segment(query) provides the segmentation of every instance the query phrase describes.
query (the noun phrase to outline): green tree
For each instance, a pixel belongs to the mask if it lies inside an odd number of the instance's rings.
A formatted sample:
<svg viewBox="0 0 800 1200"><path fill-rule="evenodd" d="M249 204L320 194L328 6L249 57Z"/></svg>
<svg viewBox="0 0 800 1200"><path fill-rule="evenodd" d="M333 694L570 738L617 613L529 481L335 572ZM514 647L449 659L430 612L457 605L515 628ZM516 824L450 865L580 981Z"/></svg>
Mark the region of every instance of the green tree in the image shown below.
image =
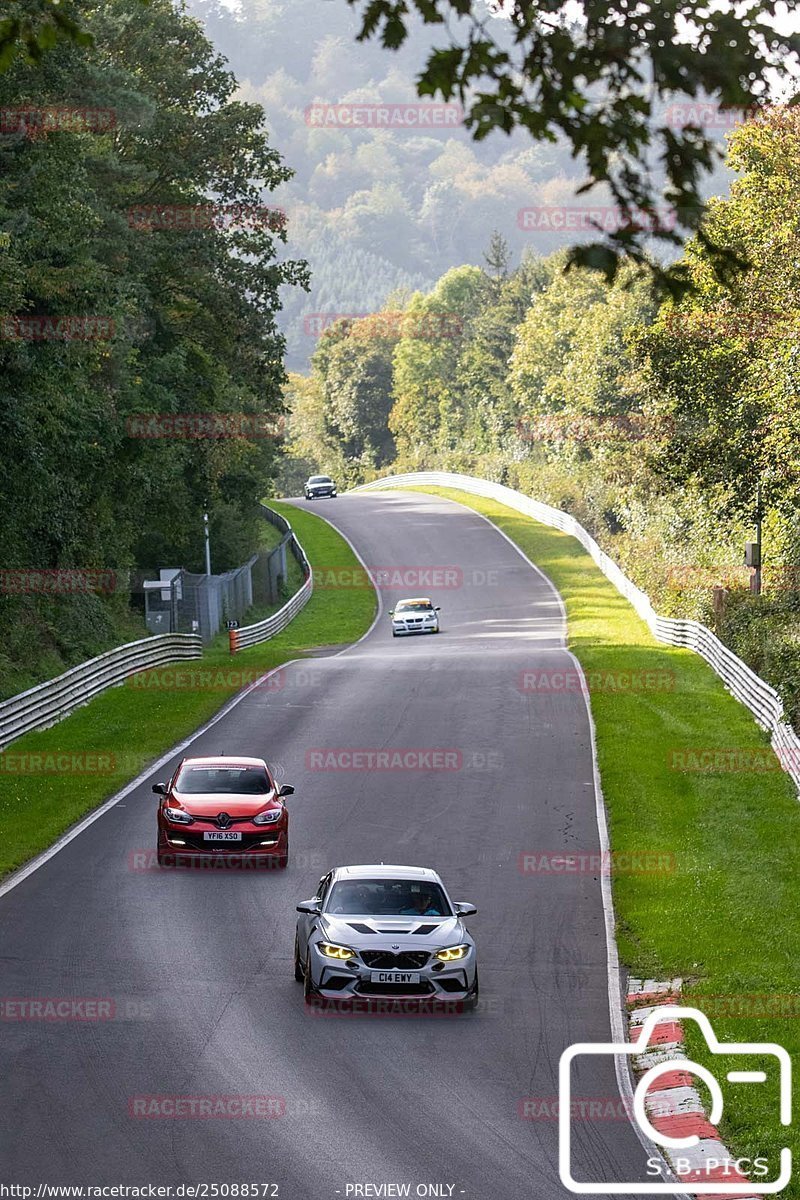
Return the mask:
<svg viewBox="0 0 800 1200"><path fill-rule="evenodd" d="M447 29L446 41L428 53L417 81L419 95L458 99L466 109L466 122L478 141L497 129L508 133L520 126L538 142L564 138L588 169L587 188L602 184L632 222L602 240L573 248L571 262L603 269L613 279L623 254L650 265L662 283L678 293L688 280L680 264L665 270L647 257L636 215L656 212L664 202L677 212L679 229L662 229L657 237L673 245L681 241L680 230L698 230L703 210L702 182L719 158L718 144L697 119L680 128L669 118L669 103L686 96L715 99L722 108L763 105L775 76L793 86L800 54L800 37L776 19L774 0L755 0L744 9L710 7L700 0L677 5L645 0L632 7L627 0L578 0L570 17L559 7L512 0L498 13L482 0L347 0L361 15L360 41L380 37L383 46L396 51L405 45L414 18ZM697 231L717 270L725 274L737 261L720 252L702 229ZM666 181L662 199L653 181L652 160L662 162Z"/></svg>
<svg viewBox="0 0 800 1200"><path fill-rule="evenodd" d="M428 296L414 295L408 306L402 334L394 356L394 403L388 423L396 439L400 461L422 464L438 451L455 448L464 430L465 413L458 373L459 357L489 292L488 277L477 267L464 266L447 272Z"/></svg>
<svg viewBox="0 0 800 1200"><path fill-rule="evenodd" d="M234 100L236 81L195 20L166 0L141 5L111 0L81 7L93 46L61 42L35 66L18 57L0 79L0 106L98 108L116 115L112 128L7 133L0 137L0 295L3 336L0 340L0 443L7 469L0 474L0 508L15 518L0 525L0 564L15 567L202 567L202 508L209 501L217 570L242 562L254 544L254 507L275 473L282 400L284 342L275 325L281 285L305 282L305 265L276 259L286 233L274 218L264 219L264 198L291 174L266 139L261 107ZM195 414L247 414L260 420L263 436L157 438L139 437L129 420L140 414ZM42 340L19 335L18 319L55 320L90 317L105 323L98 338ZM195 213L213 200L220 210L239 205L252 216L194 228L164 226L163 213ZM3 630L20 619L22 600L3 609ZM33 621L46 610L31 599L26 610Z"/></svg>

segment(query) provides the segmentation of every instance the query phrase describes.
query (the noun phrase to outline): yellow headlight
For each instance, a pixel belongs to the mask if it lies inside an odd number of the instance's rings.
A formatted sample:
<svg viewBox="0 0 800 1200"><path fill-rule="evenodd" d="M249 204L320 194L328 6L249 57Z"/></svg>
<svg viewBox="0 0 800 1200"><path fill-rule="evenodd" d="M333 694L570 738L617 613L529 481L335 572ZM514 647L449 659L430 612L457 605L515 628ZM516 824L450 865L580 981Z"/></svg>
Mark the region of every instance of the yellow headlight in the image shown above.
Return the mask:
<svg viewBox="0 0 800 1200"><path fill-rule="evenodd" d="M325 942L319 942L318 947L322 954L328 957L339 960L346 960L355 957L355 952L351 949L347 947Z"/></svg>
<svg viewBox="0 0 800 1200"><path fill-rule="evenodd" d="M458 960L464 958L467 954L469 950L468 944L442 949L436 953L436 958L445 962Z"/></svg>

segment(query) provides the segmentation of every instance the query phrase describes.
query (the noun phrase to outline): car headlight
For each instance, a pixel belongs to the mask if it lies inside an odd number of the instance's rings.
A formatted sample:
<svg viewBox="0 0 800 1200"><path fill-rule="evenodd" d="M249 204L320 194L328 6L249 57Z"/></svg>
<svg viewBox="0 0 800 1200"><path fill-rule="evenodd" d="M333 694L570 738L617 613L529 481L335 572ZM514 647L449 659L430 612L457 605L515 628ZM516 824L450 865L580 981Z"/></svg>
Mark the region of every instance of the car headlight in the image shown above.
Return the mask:
<svg viewBox="0 0 800 1200"><path fill-rule="evenodd" d="M253 823L260 825L275 823L283 814L283 807L269 809L257 814L253 817Z"/></svg>
<svg viewBox="0 0 800 1200"><path fill-rule="evenodd" d="M193 817L182 809L164 806L163 811L167 819L172 823L185 824L193 823Z"/></svg>
<svg viewBox="0 0 800 1200"><path fill-rule="evenodd" d="M435 956L438 960L446 962L459 960L465 958L471 947L465 943L461 945L445 948L437 952Z"/></svg>
<svg viewBox="0 0 800 1200"><path fill-rule="evenodd" d="M329 943L324 941L317 944L321 953L327 957L339 960L347 960L355 957L355 951L347 947Z"/></svg>

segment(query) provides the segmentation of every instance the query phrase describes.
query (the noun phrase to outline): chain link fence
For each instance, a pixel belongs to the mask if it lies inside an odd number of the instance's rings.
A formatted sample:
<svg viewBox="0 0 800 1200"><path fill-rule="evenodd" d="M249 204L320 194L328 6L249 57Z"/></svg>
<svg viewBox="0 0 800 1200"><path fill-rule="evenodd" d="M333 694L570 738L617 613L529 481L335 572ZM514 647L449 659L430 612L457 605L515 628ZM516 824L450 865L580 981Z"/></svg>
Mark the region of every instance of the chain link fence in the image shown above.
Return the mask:
<svg viewBox="0 0 800 1200"><path fill-rule="evenodd" d="M198 633L204 643L210 642L228 622L240 622L247 612L255 606L278 603L287 574L286 563L287 546L307 575L309 567L288 523L276 513L262 505L259 510L263 518L278 528L284 535L278 546L255 554L242 567L217 575L194 574L183 569L162 568L159 580L144 580L142 584L144 595L146 624L151 633Z"/></svg>

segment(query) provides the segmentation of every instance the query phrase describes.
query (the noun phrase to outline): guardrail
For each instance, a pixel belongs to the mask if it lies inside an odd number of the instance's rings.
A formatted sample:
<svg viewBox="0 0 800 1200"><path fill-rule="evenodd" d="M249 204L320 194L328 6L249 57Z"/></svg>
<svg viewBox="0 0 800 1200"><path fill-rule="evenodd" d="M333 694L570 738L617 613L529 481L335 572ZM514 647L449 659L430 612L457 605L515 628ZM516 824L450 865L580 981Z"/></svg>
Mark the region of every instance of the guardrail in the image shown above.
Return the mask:
<svg viewBox="0 0 800 1200"><path fill-rule="evenodd" d="M305 577L304 583L285 605L277 612L262 621L229 631L230 650L231 654L269 639L282 631L301 610L311 597L313 590L313 573L309 562L289 523L284 517L270 509L265 504L260 506L266 519L287 535L290 551L303 570Z"/></svg>
<svg viewBox="0 0 800 1200"><path fill-rule="evenodd" d="M711 630L697 621L664 617L656 613L648 596L630 580L573 516L505 486L465 475L447 472L418 472L387 477L359 486L355 491L383 490L388 487L421 486L429 485L454 488L495 500L542 523L575 537L584 547L600 569L630 603L658 640L664 643L694 650L708 662L734 697L748 708L760 726L770 732L772 746L783 769L789 774L800 792L800 738L784 717L783 704L776 691L721 642Z"/></svg>
<svg viewBox="0 0 800 1200"><path fill-rule="evenodd" d="M50 726L104 690L122 683L124 679L140 670L178 661L202 657L202 642L198 634L163 634L126 644L106 652L20 694L0 703L0 751L24 733Z"/></svg>
<svg viewBox="0 0 800 1200"><path fill-rule="evenodd" d="M197 634L175 634L157 635L122 645L87 661L54 678L0 703L0 752L23 734L52 725L106 689L117 685L138 671L175 662L202 657L202 638ZM283 630L304 606L312 594L313 576L310 564L288 521L265 505L261 505L263 515L286 534L290 551L304 572L305 582L290 600L276 613L265 620L231 632L231 652L268 639Z"/></svg>

